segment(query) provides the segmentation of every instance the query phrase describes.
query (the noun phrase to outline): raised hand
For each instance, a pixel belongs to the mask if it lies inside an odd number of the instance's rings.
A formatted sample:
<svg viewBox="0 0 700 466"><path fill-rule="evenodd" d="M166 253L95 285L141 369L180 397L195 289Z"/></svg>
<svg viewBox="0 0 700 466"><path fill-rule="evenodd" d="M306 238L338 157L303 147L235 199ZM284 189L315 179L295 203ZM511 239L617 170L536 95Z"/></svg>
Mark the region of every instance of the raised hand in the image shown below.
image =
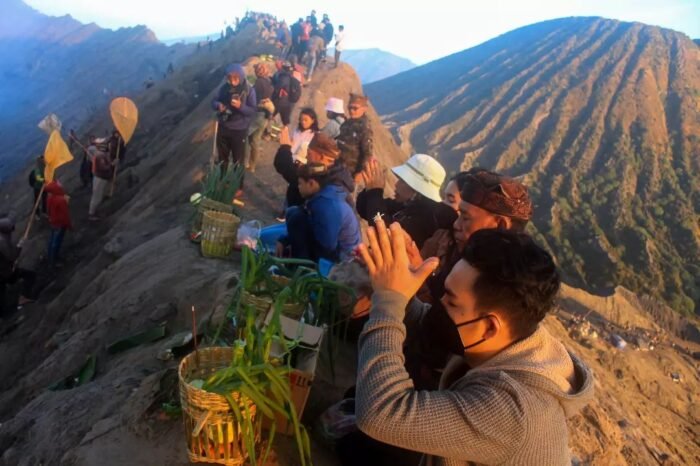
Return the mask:
<svg viewBox="0 0 700 466"><path fill-rule="evenodd" d="M367 163L362 173L362 176L366 189L384 188L385 182L385 174L383 169L379 163L376 159L370 159Z"/></svg>
<svg viewBox="0 0 700 466"><path fill-rule="evenodd" d="M279 137L279 141L280 145L290 145L291 147L292 143L291 138L289 132L289 128L288 126L284 126L281 131Z"/></svg>
<svg viewBox="0 0 700 466"><path fill-rule="evenodd" d="M405 237L405 232L398 223L394 223L387 229L383 219L376 219L374 227L369 228L367 234L369 244L361 244L359 251L367 267L372 283L375 292L384 291L394 291L409 299L414 296L431 273L435 270L439 263L438 258L429 258L413 268L410 262L407 252Z"/></svg>

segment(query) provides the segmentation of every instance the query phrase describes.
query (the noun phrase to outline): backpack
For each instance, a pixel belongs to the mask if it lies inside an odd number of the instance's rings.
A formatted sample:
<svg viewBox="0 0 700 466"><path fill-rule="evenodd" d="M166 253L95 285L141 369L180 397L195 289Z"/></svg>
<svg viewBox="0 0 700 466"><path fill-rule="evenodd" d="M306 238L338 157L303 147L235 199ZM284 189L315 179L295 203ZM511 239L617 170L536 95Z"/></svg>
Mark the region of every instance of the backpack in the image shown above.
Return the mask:
<svg viewBox="0 0 700 466"><path fill-rule="evenodd" d="M302 90L300 82L296 78L290 77L289 85L288 98L291 103L296 103L301 97Z"/></svg>

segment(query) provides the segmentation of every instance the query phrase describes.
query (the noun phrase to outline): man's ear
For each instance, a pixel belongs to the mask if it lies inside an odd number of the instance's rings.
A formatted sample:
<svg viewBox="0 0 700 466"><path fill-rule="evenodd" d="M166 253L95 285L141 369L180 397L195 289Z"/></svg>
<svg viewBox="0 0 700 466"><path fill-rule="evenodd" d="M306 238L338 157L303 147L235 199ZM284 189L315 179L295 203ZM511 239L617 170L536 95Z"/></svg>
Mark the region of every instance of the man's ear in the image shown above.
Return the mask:
<svg viewBox="0 0 700 466"><path fill-rule="evenodd" d="M498 216L497 219L498 229L501 230L510 230L512 226L512 219L508 217L500 216Z"/></svg>
<svg viewBox="0 0 700 466"><path fill-rule="evenodd" d="M494 337L504 330L501 320L494 314L491 314L485 319L486 323L486 328L482 338L486 339L490 339Z"/></svg>

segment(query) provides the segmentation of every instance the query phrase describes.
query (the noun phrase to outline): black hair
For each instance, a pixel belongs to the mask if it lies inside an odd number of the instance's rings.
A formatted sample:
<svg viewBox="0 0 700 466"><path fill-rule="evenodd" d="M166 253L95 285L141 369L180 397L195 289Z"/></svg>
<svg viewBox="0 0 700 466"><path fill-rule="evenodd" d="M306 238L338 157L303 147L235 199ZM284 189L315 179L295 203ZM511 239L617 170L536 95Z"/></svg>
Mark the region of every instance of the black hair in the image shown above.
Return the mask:
<svg viewBox="0 0 700 466"><path fill-rule="evenodd" d="M507 313L507 317L515 335L523 339L532 334L548 312L553 309L560 286L560 277L552 256L532 240L527 234L510 230L486 229L473 233L466 244L461 257L479 272L473 287L477 311L485 313L497 307Z"/></svg>
<svg viewBox="0 0 700 466"><path fill-rule="evenodd" d="M318 118L316 113L314 109L309 107L305 107L300 110L300 115L306 115L312 118L313 122L310 128L313 132L318 132L319 130L318 122ZM301 123L298 123L298 131L303 131L305 130L301 127Z"/></svg>
<svg viewBox="0 0 700 466"><path fill-rule="evenodd" d="M344 30L344 25L340 25L339 28L340 30Z"/></svg>
<svg viewBox="0 0 700 466"><path fill-rule="evenodd" d="M454 181L456 184L460 193L464 187L467 181L470 174L470 172L464 171L456 174L449 179L448 183Z"/></svg>
<svg viewBox="0 0 700 466"><path fill-rule="evenodd" d="M314 162L302 165L297 169L298 178L306 181L313 180L317 181L321 187L325 186L329 180L328 174L328 170L326 166L320 163L312 163Z"/></svg>

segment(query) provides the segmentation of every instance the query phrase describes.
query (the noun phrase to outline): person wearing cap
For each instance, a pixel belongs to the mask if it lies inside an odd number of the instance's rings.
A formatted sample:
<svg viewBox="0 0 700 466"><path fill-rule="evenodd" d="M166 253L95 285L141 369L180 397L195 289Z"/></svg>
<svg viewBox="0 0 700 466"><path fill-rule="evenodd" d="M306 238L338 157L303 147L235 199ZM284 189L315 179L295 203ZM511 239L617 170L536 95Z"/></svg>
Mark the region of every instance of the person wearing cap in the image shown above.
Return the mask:
<svg viewBox="0 0 700 466"><path fill-rule="evenodd" d="M254 68L256 76L254 87L256 98L258 102L256 114L249 128L248 143L249 156L246 163L246 167L251 173L255 173L256 164L260 150L261 139L269 120L274 112L274 105L271 99L274 91L274 87L269 77L269 71L266 65L262 63L257 63Z"/></svg>
<svg viewBox="0 0 700 466"><path fill-rule="evenodd" d="M465 245L473 233L485 229L511 230L523 232L532 215L532 204L526 187L515 179L481 168L475 167L457 176L461 183L459 214L450 233L446 235L444 230L440 230L426 242L418 255L413 250L412 261L414 266L420 263L423 257L438 257L440 265L426 282L427 293L422 293L420 297L433 305L423 319L421 331L415 333L415 339L408 337L412 344L406 346L407 367L419 388L435 388L449 355L459 350L459 339L440 301L445 292L445 282L451 270L460 259Z"/></svg>
<svg viewBox="0 0 700 466"><path fill-rule="evenodd" d="M442 303L460 340L460 350L450 360L441 377L439 387L432 390L419 390L404 367L403 348L409 326L425 312L425 308L412 306L409 301L437 265L436 257L423 261L416 268L409 260L406 250L405 233L397 223L389 224L379 218L375 228L368 228L368 243L360 245L359 252L367 266L374 290L369 319L359 339L358 374L355 401L355 413L359 430L379 442L423 453L421 464L461 466L476 464L522 465L571 465L567 420L593 399L595 381L590 369L540 323L555 307L561 280L552 256L524 233L495 229L480 230L470 236L458 262L447 277ZM361 458L364 449L354 448L355 464L372 464L372 458Z"/></svg>
<svg viewBox="0 0 700 466"><path fill-rule="evenodd" d="M335 97L330 97L327 102L325 108L328 121L321 131L330 137L334 139L338 137L340 133L340 128L346 120L344 111L343 100Z"/></svg>
<svg viewBox="0 0 700 466"><path fill-rule="evenodd" d="M298 167L298 190L305 201L304 205L291 207L287 213L287 237L280 239L279 251L288 245L292 257L317 261L322 258L334 262L339 262L352 256L354 249L360 244L360 230L357 218L353 210L346 201L347 192L341 187L333 183L329 173L329 167L323 163L312 162Z"/></svg>
<svg viewBox="0 0 700 466"><path fill-rule="evenodd" d="M212 106L217 112L219 122L216 145L222 170L227 170L230 160L235 164L243 164L244 160L249 128L256 114L257 108L257 100L255 89L248 84L243 66L239 64L231 64L226 69L226 81L220 88L217 96L212 102Z"/></svg>
<svg viewBox="0 0 700 466"><path fill-rule="evenodd" d="M369 104L369 100L366 96L350 93L348 108L350 118L341 125L340 132L337 137L337 141L342 153L343 160L353 176L359 175L364 170L366 162L373 156L373 133L368 119L367 112Z"/></svg>
<svg viewBox="0 0 700 466"><path fill-rule="evenodd" d="M353 179L340 159L340 152L334 140L323 133L317 132L308 144L306 155L306 161L310 163L320 163L328 168L328 181L344 190L349 200L355 188ZM287 128L283 128L280 137L280 146L275 156L274 165L277 172L289 183L286 195L286 207L302 205L305 200L298 189L298 168L302 164L294 159L292 152L292 142Z"/></svg>
<svg viewBox="0 0 700 466"><path fill-rule="evenodd" d="M387 222L391 220L399 222L419 248L439 229L450 228L457 216L453 209L441 202L440 188L447 174L440 163L432 157L424 154L415 154L403 164L391 169L398 179L394 188L395 192L393 200L382 197L386 176L376 160L372 160L362 174L366 189L359 193L357 200L357 210L360 216L372 224L377 215L385 218Z"/></svg>

